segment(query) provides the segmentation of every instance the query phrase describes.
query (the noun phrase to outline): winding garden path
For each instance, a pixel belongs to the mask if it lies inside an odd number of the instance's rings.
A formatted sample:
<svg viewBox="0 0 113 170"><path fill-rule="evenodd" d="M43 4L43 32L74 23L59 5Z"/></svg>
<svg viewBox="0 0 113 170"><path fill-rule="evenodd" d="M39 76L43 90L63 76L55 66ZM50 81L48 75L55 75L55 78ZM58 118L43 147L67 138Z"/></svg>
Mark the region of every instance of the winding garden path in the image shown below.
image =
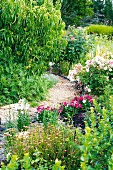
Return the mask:
<svg viewBox="0 0 113 170"><path fill-rule="evenodd" d="M56 108L60 105L59 104L65 101L69 101L73 98L75 93L76 93L76 90L74 88L74 84L68 80L56 75L56 76L59 80L59 82L49 90L49 97L44 101L40 102L40 105L51 106ZM1 107L0 108L0 113L1 123L4 124L5 124L7 116L7 114L9 111L9 106L10 108L10 113L13 114L14 112L14 108L16 104L12 104L10 105L5 106ZM0 132L0 163L3 159L4 161L3 149L2 144L3 146L3 132ZM36 108L30 108L29 110L31 118L35 116L36 114ZM1 127L3 126L1 125L0 125Z"/></svg>

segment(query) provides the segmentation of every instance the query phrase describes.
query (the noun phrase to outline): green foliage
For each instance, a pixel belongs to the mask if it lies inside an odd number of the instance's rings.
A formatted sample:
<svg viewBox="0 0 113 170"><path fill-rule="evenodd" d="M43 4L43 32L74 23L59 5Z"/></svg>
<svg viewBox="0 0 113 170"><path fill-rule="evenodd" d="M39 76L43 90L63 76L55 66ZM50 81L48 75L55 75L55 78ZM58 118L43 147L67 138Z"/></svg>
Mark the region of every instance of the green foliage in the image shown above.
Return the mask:
<svg viewBox="0 0 113 170"><path fill-rule="evenodd" d="M60 3L58 3L54 6L52 2L45 0L44 3L38 5L36 1L21 0L17 1L13 0L10 1L6 0L2 0L0 7L0 38L1 36L0 47L1 51L0 52L0 105L16 102L21 98L25 98L30 101L38 101L43 98L42 96L46 91L48 84L46 80L39 76L47 69L48 62L54 60L56 61L62 50L66 45L66 40L62 37L66 34L64 28L66 27L61 18L60 7Z"/></svg>
<svg viewBox="0 0 113 170"><path fill-rule="evenodd" d="M42 112L37 114L37 121L44 124L45 127L47 128L48 125L54 125L54 126L58 124L58 114L57 110L45 110L45 108Z"/></svg>
<svg viewBox="0 0 113 170"><path fill-rule="evenodd" d="M91 7L92 3L93 2L86 0L64 0L60 1L62 2L61 12L63 21L66 23L66 27L68 27L70 25L75 25L77 26L81 24L81 20L86 16L92 16L93 12L92 5ZM53 0L53 2L55 2L58 0Z"/></svg>
<svg viewBox="0 0 113 170"><path fill-rule="evenodd" d="M65 166L61 166L61 160L60 162L57 158L55 161L55 164L52 168L52 170L64 170Z"/></svg>
<svg viewBox="0 0 113 170"><path fill-rule="evenodd" d="M104 89L106 85L107 86L109 83L107 79L107 75L106 77L105 72L104 70L98 70L98 66L94 67L95 66L91 66L89 70L89 72L85 71L80 73L79 76L81 81L90 89L91 89L91 94L99 96L100 95L104 93Z"/></svg>
<svg viewBox="0 0 113 170"><path fill-rule="evenodd" d="M77 137L79 140L81 144L79 146L82 153L81 158L81 169L84 170L89 169L87 170L94 169L96 170L101 169L112 169L113 167L112 161L113 145L112 147L113 139L113 134L112 130L113 126L112 121L113 123L113 104L112 106L113 98L111 97L110 96L107 100L109 101L109 110L103 107L102 109L98 103L94 100L94 104L96 113L95 115L94 108L91 108L91 114L89 118L91 122L90 128L87 123L86 121L85 135L81 134L81 133L77 128Z"/></svg>
<svg viewBox="0 0 113 170"><path fill-rule="evenodd" d="M10 162L5 166L3 163L2 166L0 169L1 170L17 170L21 168L21 169L28 170L49 170L49 168L47 166L48 162L47 164L47 161L42 158L40 152L36 151L34 154L34 158L32 160L31 158L29 154L30 153L25 153L23 159L19 160L18 161L18 156L16 155L9 156L12 158L10 158ZM51 165L53 164L50 164L52 170L64 170L64 166L61 166L61 161L58 161L56 158L55 164Z"/></svg>
<svg viewBox="0 0 113 170"><path fill-rule="evenodd" d="M107 35L108 37L112 37L113 33L113 27L112 26L100 25L90 25L86 30L88 34L95 34L93 33L100 35Z"/></svg>
<svg viewBox="0 0 113 170"><path fill-rule="evenodd" d="M29 153L31 158L34 159L34 157L33 153L35 153L36 149L41 153L41 157L45 160L52 165L53 164L55 159L61 160L63 165L65 165L66 169L71 170L77 170L79 166L80 161L79 160L80 155L79 148L77 148L77 141L74 140L74 137L75 129L71 127L61 126L59 123L58 127L54 126L48 126L48 128L43 127L45 126L39 125L35 126L34 128L30 128L27 132L21 132L12 137L12 141L10 136L10 146L8 141L6 141L6 153L11 153L11 155L17 154L19 159L23 159L24 153ZM9 134L10 135L10 131Z"/></svg>
<svg viewBox="0 0 113 170"><path fill-rule="evenodd" d="M29 127L30 123L30 117L28 113L24 111L18 111L17 124L17 128L20 132L21 131L23 130L24 132L27 128L28 125Z"/></svg>
<svg viewBox="0 0 113 170"><path fill-rule="evenodd" d="M1 37L1 49L3 49L1 52L0 58L2 62L3 65L4 61L6 63L11 60L12 57L13 61L14 62L21 63L27 66L28 66L30 59L33 59L31 67L31 69L33 69L35 65L35 71L37 71L40 75L40 70L42 71L47 63L48 60L56 60L60 53L60 49L64 48L66 43L64 42L66 41L61 38L63 37L65 33L64 28L65 28L65 24L61 21L60 4L56 2L56 6L54 8L52 1L49 1L45 0L43 4L39 6L38 6L36 1L25 1L20 0L18 1L10 0L12 1L4 0L3 0L1 4L1 23L0 27Z"/></svg>
<svg viewBox="0 0 113 170"><path fill-rule="evenodd" d="M1 170L13 170L11 169L16 170L18 169L18 165L17 158L18 160L17 155L12 155L11 159L7 166L6 167L3 163L2 166L0 169Z"/></svg>
<svg viewBox="0 0 113 170"><path fill-rule="evenodd" d="M61 61L63 60L67 61L71 64L70 66L74 63L78 63L80 59L81 60L84 60L86 53L91 49L92 45L90 42L90 41L86 36L84 33L83 29L75 29L74 25L73 27L69 27L68 31L67 29L67 34L66 38L68 42L68 44L65 51L62 54L60 59Z"/></svg>
<svg viewBox="0 0 113 170"><path fill-rule="evenodd" d="M47 93L47 89L53 86L57 81L52 81L52 79L49 79L43 76L39 76L35 74L30 74L29 76L29 69L26 69L19 64L18 65L14 64L8 66L10 67L6 67L6 71L1 65L2 70L1 68L0 73L1 71L0 77L1 81L0 82L0 105L8 104L13 103L17 103L20 98L24 98L31 102L33 102L35 103L45 98L46 98Z"/></svg>

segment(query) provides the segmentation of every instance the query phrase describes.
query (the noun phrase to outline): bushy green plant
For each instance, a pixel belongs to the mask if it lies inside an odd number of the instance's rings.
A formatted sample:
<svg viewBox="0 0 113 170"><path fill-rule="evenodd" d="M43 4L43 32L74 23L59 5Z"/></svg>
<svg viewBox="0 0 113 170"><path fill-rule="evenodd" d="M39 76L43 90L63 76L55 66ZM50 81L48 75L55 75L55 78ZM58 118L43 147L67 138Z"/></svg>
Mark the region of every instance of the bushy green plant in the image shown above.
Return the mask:
<svg viewBox="0 0 113 170"><path fill-rule="evenodd" d="M112 147L113 139L112 137L113 135L112 129L113 127L112 121L113 123L113 104L112 106L113 101L113 97L108 96L110 97L107 99L109 104L109 109L107 109L103 107L102 109L99 104L97 104L96 100L94 100L94 104L96 113L95 115L94 108L91 108L91 113L89 117L89 118L91 122L90 127L86 121L85 135L83 135L77 128L76 134L81 144L79 146L82 153L81 158L81 168L82 170L91 169L96 169L94 170L100 169L104 170L105 169L109 169L111 170L113 167L112 160L113 146Z"/></svg>
<svg viewBox="0 0 113 170"><path fill-rule="evenodd" d="M37 4L37 1L24 1L26 0L13 1L3 0L0 5L1 10L1 14L0 21L1 19L0 29L1 33L2 31L1 42L1 49L3 49L1 52L0 56L0 60L3 64L7 64L12 58L13 62L15 62L25 64L23 65L29 66L29 62L33 59L31 65L30 63L30 68L36 72L36 71L40 74L45 69L45 65L47 65L47 61L57 59L60 53L60 49L64 48L66 44L64 39L62 39L65 33L64 29L66 25L62 22L60 10L60 3L56 3L56 6L53 5L52 1L47 2L49 1L46 0L40 5Z"/></svg>
<svg viewBox="0 0 113 170"><path fill-rule="evenodd" d="M65 119L69 120L73 118L74 115L81 113L86 112L87 115L87 112L90 108L92 104L92 97L86 94L82 96L75 96L74 99L72 99L70 103L66 102L63 102L59 108L59 112L61 117L65 120Z"/></svg>
<svg viewBox="0 0 113 170"><path fill-rule="evenodd" d="M43 98L42 92L44 94L48 85L42 77L40 78L38 76L44 73L47 68L49 61L56 60L60 54L62 49L66 47L66 40L62 38L65 34L65 25L61 19L60 6L59 2L54 6L52 2L47 0L39 4L36 0L32 1L21 0L17 1L13 0L10 1L6 0L2 0L0 7L0 31L1 35L0 50L1 48L0 55L0 105L5 104L14 103L12 102L17 102L19 98L25 98L29 100L29 101L33 101L34 97L37 101ZM33 86L30 85L33 84Z"/></svg>
<svg viewBox="0 0 113 170"><path fill-rule="evenodd" d="M75 29L75 27L73 26L68 28L66 38L68 42L66 49L62 54L61 58L59 59L61 60L65 60L69 62L71 63L69 64L78 63L80 59L83 60L84 60L85 54L88 52L92 45L93 44L89 43L89 41L84 33L83 29Z"/></svg>
<svg viewBox="0 0 113 170"><path fill-rule="evenodd" d="M23 130L24 132L27 128L26 127L30 125L30 117L28 113L24 111L19 111L18 113L17 124L17 128L19 131Z"/></svg>
<svg viewBox="0 0 113 170"><path fill-rule="evenodd" d="M100 35L106 35L110 37L112 37L113 33L113 27L112 26L100 25L90 25L86 30L88 34L95 34L93 33Z"/></svg>
<svg viewBox="0 0 113 170"><path fill-rule="evenodd" d="M43 76L39 76L36 74L30 74L29 76L29 69L25 69L21 64L10 64L10 65L6 67L6 69L0 70L1 74L0 75L0 105L3 105L12 103L16 103L21 98L26 98L28 101L37 103L39 101L45 98L46 98L48 88L52 87L57 81L50 79L47 78Z"/></svg>
<svg viewBox="0 0 113 170"><path fill-rule="evenodd" d="M35 127L30 129L26 132L21 132L12 137L12 143L10 140L10 147L7 139L6 143L6 153L17 154L20 160L21 159L22 159L24 155L24 153L29 153L31 158L33 159L33 153L34 153L36 149L41 153L43 159L52 164L53 164L55 159L58 158L58 160L61 160L63 165L65 165L66 169L71 170L77 170L77 169L79 166L79 159L80 155L79 148L77 148L77 141L74 140L75 130L74 128L70 127L63 126L59 125L58 127L54 126L47 126L49 127L45 129L45 127L40 125L38 125ZM10 131L9 134L10 136Z"/></svg>
<svg viewBox="0 0 113 170"><path fill-rule="evenodd" d="M73 81L77 78L84 84L91 94L97 95L98 96L104 93L105 88L106 86L111 84L112 86L113 80L113 61L113 56L111 52L111 55L104 54L98 55L98 52L97 54L94 58L90 58L92 59L86 61L85 66L83 66L80 64L76 64L73 70L69 72L69 76L70 80L74 80Z"/></svg>
<svg viewBox="0 0 113 170"><path fill-rule="evenodd" d="M48 164L47 161L42 158L40 152L37 151L33 154L37 156L33 158L35 159L31 159L31 158L29 154L30 153L25 153L23 159L19 160L18 161L18 157L19 156L15 155L10 156L10 161L6 166L2 163L0 170L17 170L21 168L21 169L28 170L49 170L50 168L47 167ZM52 165L51 163L50 166L52 170L64 170L65 167L63 166L61 166L61 160L60 162L57 158L55 161L55 164Z"/></svg>

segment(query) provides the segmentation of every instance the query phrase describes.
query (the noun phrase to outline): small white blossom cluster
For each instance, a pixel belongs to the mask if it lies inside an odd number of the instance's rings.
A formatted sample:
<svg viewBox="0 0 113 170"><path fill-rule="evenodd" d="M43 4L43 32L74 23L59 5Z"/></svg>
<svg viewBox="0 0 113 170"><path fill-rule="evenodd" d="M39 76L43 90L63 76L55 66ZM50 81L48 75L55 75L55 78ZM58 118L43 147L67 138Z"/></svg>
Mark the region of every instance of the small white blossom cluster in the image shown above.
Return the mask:
<svg viewBox="0 0 113 170"><path fill-rule="evenodd" d="M20 99L19 101L15 106L15 110L20 111L28 111L30 106L29 104L25 102L25 99Z"/></svg>

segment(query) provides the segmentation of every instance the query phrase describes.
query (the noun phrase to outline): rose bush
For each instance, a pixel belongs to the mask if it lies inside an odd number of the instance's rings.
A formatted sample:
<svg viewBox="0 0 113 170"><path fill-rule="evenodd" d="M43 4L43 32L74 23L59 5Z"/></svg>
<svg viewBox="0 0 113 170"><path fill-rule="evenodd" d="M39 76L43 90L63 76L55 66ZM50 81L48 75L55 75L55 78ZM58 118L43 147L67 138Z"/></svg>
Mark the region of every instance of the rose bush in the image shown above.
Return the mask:
<svg viewBox="0 0 113 170"><path fill-rule="evenodd" d="M77 79L83 82L86 87L86 89L90 92L91 90L91 94L98 95L100 95L104 93L104 91L105 87L109 84L111 85L113 82L113 56L111 53L110 55L106 54L101 54L103 55L98 55L96 56L92 59L86 61L85 66L82 66L80 63L75 65L73 70L70 70L68 77L71 81L75 81Z"/></svg>

